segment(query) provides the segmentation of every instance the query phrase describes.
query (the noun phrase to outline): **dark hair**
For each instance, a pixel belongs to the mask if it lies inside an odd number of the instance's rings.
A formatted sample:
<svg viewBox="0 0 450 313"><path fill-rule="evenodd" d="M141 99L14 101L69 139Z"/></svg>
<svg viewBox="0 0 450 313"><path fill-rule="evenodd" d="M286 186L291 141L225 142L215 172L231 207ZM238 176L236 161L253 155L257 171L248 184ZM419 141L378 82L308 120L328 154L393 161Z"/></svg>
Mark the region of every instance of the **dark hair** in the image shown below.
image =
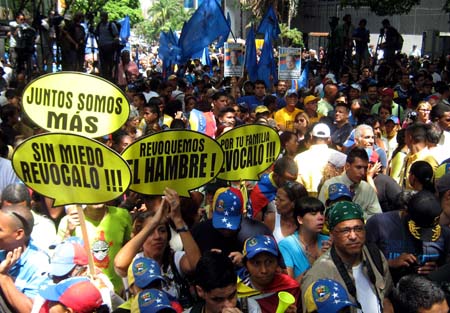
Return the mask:
<svg viewBox="0 0 450 313"><path fill-rule="evenodd" d="M222 117L227 113L236 113L234 109L231 107L227 107L229 106L225 107L224 107L219 110L218 117Z"/></svg>
<svg viewBox="0 0 450 313"><path fill-rule="evenodd" d="M428 125L421 122L416 122L414 123L409 125L406 129L406 133L407 135L411 135L413 143L419 143L426 142L427 138L427 131L429 127Z"/></svg>
<svg viewBox="0 0 450 313"><path fill-rule="evenodd" d="M287 181L284 185L279 188L283 189L286 193L290 201L294 201L297 199L308 196L308 192L307 191L303 185L297 182L295 182Z"/></svg>
<svg viewBox="0 0 450 313"><path fill-rule="evenodd" d="M427 130L426 136L427 142L431 143L432 144L438 144L443 133L443 130L437 125L433 123L434 124L430 124L428 129Z"/></svg>
<svg viewBox="0 0 450 313"><path fill-rule="evenodd" d="M430 309L435 304L442 302L446 300L444 291L433 282L422 276L416 275L408 275L401 278L392 292L392 302L395 312L410 313L414 313L419 312L419 309Z"/></svg>
<svg viewBox="0 0 450 313"><path fill-rule="evenodd" d="M303 217L308 213L320 212L324 212L325 208L324 204L319 200L315 197L305 196L306 197L297 198L294 203L294 217L298 227L298 217Z"/></svg>
<svg viewBox="0 0 450 313"><path fill-rule="evenodd" d="M8 121L9 118L14 116L14 115L18 114L19 110L15 105L11 104L6 104L6 105L2 107L0 113L0 117L1 119L4 123Z"/></svg>
<svg viewBox="0 0 450 313"><path fill-rule="evenodd" d="M396 139L398 144L392 154L392 158L390 159L393 159L395 155L401 151L405 145L405 135L406 131L405 129L401 129L397 132Z"/></svg>
<svg viewBox="0 0 450 313"><path fill-rule="evenodd" d="M224 91L217 91L219 92L215 92L212 96L213 97L211 97L214 101L219 99L221 97L228 97L228 93Z"/></svg>
<svg viewBox="0 0 450 313"><path fill-rule="evenodd" d="M433 180L433 168L428 162L420 160L413 163L410 168L410 173L414 175L417 180L422 184L424 190L427 190L434 193L435 191Z"/></svg>
<svg viewBox="0 0 450 313"><path fill-rule="evenodd" d="M200 286L206 293L217 288L223 288L232 285L236 285L237 277L233 264L228 256L221 252L206 251L201 257L196 266L194 280L196 285Z"/></svg>
<svg viewBox="0 0 450 313"><path fill-rule="evenodd" d="M258 80L260 79L256 80L255 79L254 85L255 87L258 83L260 85L264 85L265 88L267 88L266 84L264 80Z"/></svg>
<svg viewBox="0 0 450 313"><path fill-rule="evenodd" d="M298 136L294 133L290 131L285 131L278 137L280 137L281 147L284 148L287 142L293 137L297 137Z"/></svg>
<svg viewBox="0 0 450 313"><path fill-rule="evenodd" d="M17 184L10 184L5 187L2 191L1 195L1 199L2 203L6 201L12 204L16 204L25 201L27 206L31 209L31 199L30 194L28 191L27 187L23 184L15 183Z"/></svg>
<svg viewBox="0 0 450 313"><path fill-rule="evenodd" d="M273 172L277 174L278 175L283 176L286 171L290 174L297 176L298 174L298 167L296 162L291 158L284 156L276 161L274 165Z"/></svg>
<svg viewBox="0 0 450 313"><path fill-rule="evenodd" d="M368 162L369 160L367 152L364 148L360 147L355 147L351 149L347 156L346 163L347 163L351 164L355 162L356 158L358 158Z"/></svg>
<svg viewBox="0 0 450 313"><path fill-rule="evenodd" d="M146 99L143 93L137 93L132 96L134 97L138 97L139 99L144 101L145 103L146 101Z"/></svg>
<svg viewBox="0 0 450 313"><path fill-rule="evenodd" d="M430 113L430 117L434 122L442 117L443 117L446 112L450 112L450 106L447 106L449 105L439 103L433 107Z"/></svg>

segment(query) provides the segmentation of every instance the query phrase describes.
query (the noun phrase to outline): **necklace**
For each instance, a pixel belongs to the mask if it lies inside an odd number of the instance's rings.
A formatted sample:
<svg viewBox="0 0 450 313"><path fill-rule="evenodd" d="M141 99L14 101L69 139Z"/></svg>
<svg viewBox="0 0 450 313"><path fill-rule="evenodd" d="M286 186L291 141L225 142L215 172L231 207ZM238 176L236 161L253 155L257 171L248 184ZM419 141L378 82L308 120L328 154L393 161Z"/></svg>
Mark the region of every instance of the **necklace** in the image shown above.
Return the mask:
<svg viewBox="0 0 450 313"><path fill-rule="evenodd" d="M315 241L313 244L307 245L302 239L299 234L299 239L305 253L310 264L312 265L319 255L319 252L317 248L317 244Z"/></svg>

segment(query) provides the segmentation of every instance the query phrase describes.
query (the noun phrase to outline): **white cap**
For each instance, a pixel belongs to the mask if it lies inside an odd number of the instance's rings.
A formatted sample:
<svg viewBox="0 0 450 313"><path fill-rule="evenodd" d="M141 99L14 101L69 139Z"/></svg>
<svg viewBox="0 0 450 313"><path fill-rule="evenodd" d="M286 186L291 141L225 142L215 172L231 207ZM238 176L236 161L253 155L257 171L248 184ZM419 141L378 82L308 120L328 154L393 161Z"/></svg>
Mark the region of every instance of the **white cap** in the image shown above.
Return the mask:
<svg viewBox="0 0 450 313"><path fill-rule="evenodd" d="M323 123L317 123L313 128L312 132L312 136L320 138L329 138L330 136L330 129L328 125Z"/></svg>

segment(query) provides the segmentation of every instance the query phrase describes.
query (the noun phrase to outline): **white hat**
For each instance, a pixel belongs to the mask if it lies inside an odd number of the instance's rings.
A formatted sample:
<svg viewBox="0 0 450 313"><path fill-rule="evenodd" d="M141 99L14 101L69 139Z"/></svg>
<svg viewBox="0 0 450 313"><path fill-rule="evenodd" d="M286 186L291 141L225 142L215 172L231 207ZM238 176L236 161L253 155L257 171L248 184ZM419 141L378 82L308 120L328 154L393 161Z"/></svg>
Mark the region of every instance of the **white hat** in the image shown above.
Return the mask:
<svg viewBox="0 0 450 313"><path fill-rule="evenodd" d="M329 138L330 136L330 129L328 125L323 123L317 123L313 128L312 132L312 136L320 138Z"/></svg>

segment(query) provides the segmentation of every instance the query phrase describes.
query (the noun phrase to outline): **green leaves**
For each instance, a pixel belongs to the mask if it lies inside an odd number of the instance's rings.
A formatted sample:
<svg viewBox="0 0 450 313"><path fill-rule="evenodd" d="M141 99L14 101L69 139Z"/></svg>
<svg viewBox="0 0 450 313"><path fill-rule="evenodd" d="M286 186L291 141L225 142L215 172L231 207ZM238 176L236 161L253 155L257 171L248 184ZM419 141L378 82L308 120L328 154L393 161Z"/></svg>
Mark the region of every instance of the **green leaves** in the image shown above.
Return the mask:
<svg viewBox="0 0 450 313"><path fill-rule="evenodd" d="M369 7L371 11L380 16L393 15L405 14L409 13L413 6L419 4L422 0L341 0L341 6L351 6L357 8L364 6Z"/></svg>

